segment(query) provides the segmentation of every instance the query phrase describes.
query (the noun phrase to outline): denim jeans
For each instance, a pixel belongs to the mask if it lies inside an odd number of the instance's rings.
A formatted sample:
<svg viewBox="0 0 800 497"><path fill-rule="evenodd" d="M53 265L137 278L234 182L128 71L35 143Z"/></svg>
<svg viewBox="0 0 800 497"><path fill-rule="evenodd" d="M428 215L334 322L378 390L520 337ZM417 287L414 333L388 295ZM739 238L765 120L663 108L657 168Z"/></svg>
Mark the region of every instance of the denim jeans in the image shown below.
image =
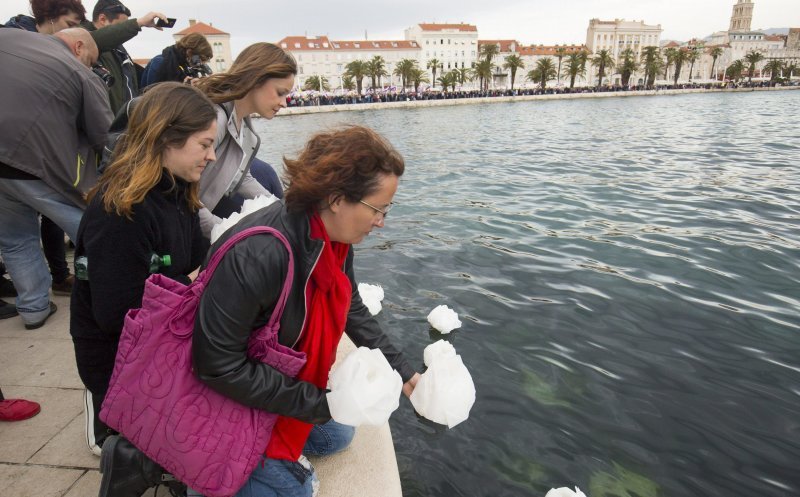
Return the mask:
<svg viewBox="0 0 800 497"><path fill-rule="evenodd" d="M39 213L48 217L65 231L72 240L77 239L77 232L83 210L69 200L40 180L25 180L3 179L0 183L0 248L7 270L13 281L18 294L16 301L17 309L25 323L35 323L45 318L49 313L49 292L51 284L51 277L40 246L40 238Z"/></svg>
<svg viewBox="0 0 800 497"><path fill-rule="evenodd" d="M263 458L262 463L258 464L248 480L234 497L311 497L316 476L311 465L307 468L300 462ZM315 425L310 434L303 451L303 455L330 455L347 448L351 442L355 433L355 428L332 420L322 425ZM202 495L188 488L187 497L202 497Z"/></svg>

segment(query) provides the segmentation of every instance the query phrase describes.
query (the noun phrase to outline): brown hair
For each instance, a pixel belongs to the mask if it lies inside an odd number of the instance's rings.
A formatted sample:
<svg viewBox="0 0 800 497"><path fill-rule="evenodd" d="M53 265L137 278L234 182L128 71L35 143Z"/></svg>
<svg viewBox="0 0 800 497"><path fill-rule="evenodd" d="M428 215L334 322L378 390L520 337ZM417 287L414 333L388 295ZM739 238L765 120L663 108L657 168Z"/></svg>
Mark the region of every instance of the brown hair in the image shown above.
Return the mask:
<svg viewBox="0 0 800 497"><path fill-rule="evenodd" d="M80 0L30 0L31 11L35 19L36 24L40 25L49 20L55 19L71 12L75 12L79 17L81 21L86 21L85 16L86 10Z"/></svg>
<svg viewBox="0 0 800 497"><path fill-rule="evenodd" d="M270 79L278 79L297 74L297 65L293 56L279 47L271 43L261 42L249 46L241 52L227 72L214 74L199 81L197 86L216 104L242 99L252 90L260 86Z"/></svg>
<svg viewBox="0 0 800 497"><path fill-rule="evenodd" d="M380 175L390 175L401 176L404 171L404 160L391 144L377 133L368 128L360 126L349 126L340 129L317 134L309 140L297 158L293 160L284 157L286 186L285 203L290 211L309 211L327 204L330 195L343 196L348 202L356 202L376 191Z"/></svg>
<svg viewBox="0 0 800 497"><path fill-rule="evenodd" d="M104 207L107 212L130 218L134 204L142 202L147 193L161 180L163 172L163 155L168 147L182 147L192 134L207 129L216 119L215 107L204 94L190 85L173 82L165 82L154 86L138 99L130 115L127 131L119 139L114 151L113 160L89 194L89 201L101 191ZM198 199L198 183L191 183L187 191L187 203L193 211L203 206Z"/></svg>
<svg viewBox="0 0 800 497"><path fill-rule="evenodd" d="M186 50L191 50L193 55L197 55L201 57L204 62L210 60L213 55L212 48L205 36L199 33L192 33L183 37L175 43L177 47L182 50L184 57L186 56Z"/></svg>

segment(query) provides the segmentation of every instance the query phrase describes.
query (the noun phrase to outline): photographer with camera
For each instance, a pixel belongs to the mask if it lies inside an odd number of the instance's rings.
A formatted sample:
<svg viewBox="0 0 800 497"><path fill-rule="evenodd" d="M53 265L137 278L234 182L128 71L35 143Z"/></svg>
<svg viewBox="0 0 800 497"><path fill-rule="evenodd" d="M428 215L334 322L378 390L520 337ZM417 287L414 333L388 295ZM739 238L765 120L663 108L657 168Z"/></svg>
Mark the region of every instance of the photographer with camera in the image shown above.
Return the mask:
<svg viewBox="0 0 800 497"><path fill-rule="evenodd" d="M140 87L145 87L158 82L169 81L192 83L199 78L210 75L212 71L206 63L213 57L212 47L204 36L198 33L192 33L183 37L175 44L164 49L161 54L154 57L145 68L140 81Z"/></svg>

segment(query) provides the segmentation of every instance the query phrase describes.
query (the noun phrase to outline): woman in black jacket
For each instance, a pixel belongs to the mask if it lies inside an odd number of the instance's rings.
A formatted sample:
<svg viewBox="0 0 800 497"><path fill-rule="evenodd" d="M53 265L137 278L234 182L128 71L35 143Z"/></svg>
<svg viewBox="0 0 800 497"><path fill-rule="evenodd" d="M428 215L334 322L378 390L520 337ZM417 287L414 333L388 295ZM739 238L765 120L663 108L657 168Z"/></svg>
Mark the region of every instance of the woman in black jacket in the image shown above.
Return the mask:
<svg viewBox="0 0 800 497"><path fill-rule="evenodd" d="M177 83L166 83L146 93L131 114L127 132L117 144L112 162L89 195L90 201L79 227L75 253L77 280L72 294L70 325L79 373L86 388L87 444L97 456L108 428L97 417L109 384L124 318L129 309L140 308L146 279L155 271L189 284L190 274L200 266L209 244L200 232L198 212L198 181L205 166L215 159L213 144L216 134L216 112L213 104L198 89Z"/></svg>

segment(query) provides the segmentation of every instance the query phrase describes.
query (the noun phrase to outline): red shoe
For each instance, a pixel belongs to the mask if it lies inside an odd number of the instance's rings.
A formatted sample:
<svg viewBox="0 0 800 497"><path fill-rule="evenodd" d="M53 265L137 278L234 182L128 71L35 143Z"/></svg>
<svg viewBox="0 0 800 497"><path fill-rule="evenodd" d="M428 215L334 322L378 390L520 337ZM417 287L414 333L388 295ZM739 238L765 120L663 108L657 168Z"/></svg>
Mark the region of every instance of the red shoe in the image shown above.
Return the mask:
<svg viewBox="0 0 800 497"><path fill-rule="evenodd" d="M7 399L0 401L0 421L19 421L31 418L40 412L41 409L39 404L35 402L19 399Z"/></svg>

